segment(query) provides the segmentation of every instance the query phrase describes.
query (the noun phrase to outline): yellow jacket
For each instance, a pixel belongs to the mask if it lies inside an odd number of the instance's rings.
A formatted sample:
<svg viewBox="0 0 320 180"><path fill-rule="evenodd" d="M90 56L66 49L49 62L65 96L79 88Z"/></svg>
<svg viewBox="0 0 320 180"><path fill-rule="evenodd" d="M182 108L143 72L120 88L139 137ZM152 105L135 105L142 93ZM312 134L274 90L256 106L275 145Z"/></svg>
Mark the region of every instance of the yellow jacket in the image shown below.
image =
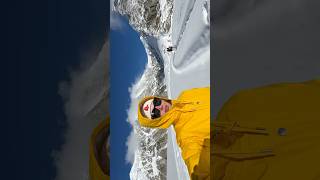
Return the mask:
<svg viewBox="0 0 320 180"><path fill-rule="evenodd" d="M209 166L204 167L199 165L199 161L201 153L205 148L210 149L209 145L204 144L205 138L209 143L210 135L210 88L208 87L206 88L197 88L185 91L181 93L177 100L171 100L172 106L170 110L163 116L159 118L151 120L143 116L139 108L138 117L139 121L142 126L153 128L167 128L171 125L173 125L176 132L176 136L177 142L180 147L182 151L182 156L188 168L189 173L190 177L194 171L194 167L197 166L205 169L198 169L196 174L202 174L202 176L209 178ZM154 98L155 97L147 97L140 102L139 107L147 100ZM206 158L202 158L209 160L210 158L209 150L207 150L205 154ZM203 175L205 171L206 175Z"/></svg>
<svg viewBox="0 0 320 180"><path fill-rule="evenodd" d="M107 137L109 133L109 127L110 119L108 116L106 121L102 121L94 130L91 137L90 142L90 148L89 153L90 151L89 162L89 170L90 180L109 180L110 178L107 172L109 171L109 157L105 153L106 159L106 167L102 167L101 163L99 163L99 159L100 159L99 155L101 155L101 152L100 152L105 141L107 141Z"/></svg>
<svg viewBox="0 0 320 180"><path fill-rule="evenodd" d="M320 81L310 81L302 83L285 83L247 90L242 91L231 97L222 108L213 124L213 147L211 155L212 160L211 171L211 177L215 180L303 180L311 180L320 179L320 129Z"/></svg>

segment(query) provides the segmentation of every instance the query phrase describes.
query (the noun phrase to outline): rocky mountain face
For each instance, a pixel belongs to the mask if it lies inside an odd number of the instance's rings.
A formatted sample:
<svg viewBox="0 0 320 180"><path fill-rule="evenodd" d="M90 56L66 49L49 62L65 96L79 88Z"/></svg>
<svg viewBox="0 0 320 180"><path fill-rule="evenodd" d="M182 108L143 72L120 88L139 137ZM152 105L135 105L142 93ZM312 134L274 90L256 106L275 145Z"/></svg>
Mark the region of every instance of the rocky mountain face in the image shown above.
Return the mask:
<svg viewBox="0 0 320 180"><path fill-rule="evenodd" d="M127 17L131 26L137 31L144 34L155 36L159 36L168 33L170 29L171 25L171 19L173 4L172 0L114 0L114 10L118 12L118 13Z"/></svg>

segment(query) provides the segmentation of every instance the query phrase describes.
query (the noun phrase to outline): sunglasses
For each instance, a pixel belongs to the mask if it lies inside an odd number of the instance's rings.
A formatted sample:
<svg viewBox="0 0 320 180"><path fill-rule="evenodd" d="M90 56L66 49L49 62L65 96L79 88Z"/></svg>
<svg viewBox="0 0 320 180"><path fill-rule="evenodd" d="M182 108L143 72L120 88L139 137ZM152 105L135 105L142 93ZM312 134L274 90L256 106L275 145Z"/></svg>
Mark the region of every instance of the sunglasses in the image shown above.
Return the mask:
<svg viewBox="0 0 320 180"><path fill-rule="evenodd" d="M151 119L155 119L160 117L161 115L160 110L156 108L156 107L161 105L162 101L161 99L155 98L154 97L153 102L154 107L153 110L151 112Z"/></svg>

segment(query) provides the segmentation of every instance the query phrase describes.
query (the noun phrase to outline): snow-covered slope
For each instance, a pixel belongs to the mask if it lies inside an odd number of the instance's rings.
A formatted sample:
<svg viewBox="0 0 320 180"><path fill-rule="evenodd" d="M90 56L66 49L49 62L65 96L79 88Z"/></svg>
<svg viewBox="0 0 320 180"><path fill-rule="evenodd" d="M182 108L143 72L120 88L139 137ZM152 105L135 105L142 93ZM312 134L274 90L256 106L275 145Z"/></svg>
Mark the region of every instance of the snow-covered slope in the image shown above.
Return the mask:
<svg viewBox="0 0 320 180"><path fill-rule="evenodd" d="M182 90L196 87L209 86L210 82L210 30L209 25L210 9L209 11L210 1L202 0L187 0L189 1L175 0L174 4L172 22L172 45L177 47L176 53L169 58L170 64L165 75L168 82L168 92L171 97L176 97Z"/></svg>
<svg viewBox="0 0 320 180"><path fill-rule="evenodd" d="M176 47L176 51L169 58L165 58L168 62L165 68L165 75L168 88L168 96L171 98L177 98L181 91L192 88L210 86L210 26L209 28L210 20L210 1L202 0L194 0L184 1L174 0L172 23L172 32L171 37L172 45ZM168 171L167 178L171 180L176 178L185 180L189 179L188 171L180 154L180 149L177 144L174 129L170 127L168 134L169 134L167 151L168 153Z"/></svg>
<svg viewBox="0 0 320 180"><path fill-rule="evenodd" d="M116 0L114 3L115 10L128 17L130 23L135 30L141 34L141 38L148 56L148 63L143 74L132 87L131 92L131 98L132 104L129 110L129 120L134 128L133 136L138 140L138 146L135 151L135 155L133 165L130 174L130 179L167 179L171 180L181 179L185 180L189 178L188 172L180 153L180 149L177 144L174 130L172 127L165 131L159 132L159 130L145 128L141 128L137 120L137 110L136 105L143 96L150 95L160 95L175 98L184 90L196 87L210 86L210 30L209 26L210 18L210 1L206 0ZM171 46L175 47L173 52L167 52L166 48ZM156 142L160 140L161 144Z"/></svg>

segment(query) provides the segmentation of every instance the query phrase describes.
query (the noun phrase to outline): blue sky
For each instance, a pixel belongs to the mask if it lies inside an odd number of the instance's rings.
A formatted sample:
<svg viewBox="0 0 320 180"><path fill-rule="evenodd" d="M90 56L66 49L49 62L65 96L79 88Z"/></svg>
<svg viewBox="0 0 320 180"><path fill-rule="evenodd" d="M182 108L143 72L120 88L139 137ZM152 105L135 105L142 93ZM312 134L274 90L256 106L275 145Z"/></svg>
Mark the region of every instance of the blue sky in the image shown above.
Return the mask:
<svg viewBox="0 0 320 180"><path fill-rule="evenodd" d="M147 62L147 57L142 43L139 38L139 34L131 28L125 18L119 17L118 20L123 22L120 28L110 31L110 58L111 83L110 98L111 132L111 178L117 180L124 180L129 179L129 173L132 165L126 162L127 145L126 147L127 138L132 129L131 125L127 121L127 113L130 103L130 98L129 89L135 81L139 75L141 75Z"/></svg>

